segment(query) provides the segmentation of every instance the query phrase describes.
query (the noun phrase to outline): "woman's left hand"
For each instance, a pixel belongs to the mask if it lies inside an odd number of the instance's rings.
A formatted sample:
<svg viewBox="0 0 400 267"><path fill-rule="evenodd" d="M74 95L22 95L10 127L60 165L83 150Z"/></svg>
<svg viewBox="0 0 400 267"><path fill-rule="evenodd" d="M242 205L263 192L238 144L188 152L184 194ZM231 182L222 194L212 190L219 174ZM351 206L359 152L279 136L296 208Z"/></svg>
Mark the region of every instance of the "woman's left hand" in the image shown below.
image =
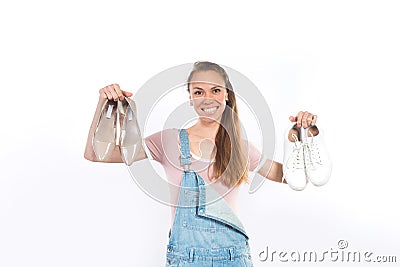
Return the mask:
<svg viewBox="0 0 400 267"><path fill-rule="evenodd" d="M307 128L316 124L317 119L317 115L315 115L309 112L305 111L301 111L299 112L298 112L297 116L290 116L289 119L291 122L296 123L298 128L303 127L303 128Z"/></svg>

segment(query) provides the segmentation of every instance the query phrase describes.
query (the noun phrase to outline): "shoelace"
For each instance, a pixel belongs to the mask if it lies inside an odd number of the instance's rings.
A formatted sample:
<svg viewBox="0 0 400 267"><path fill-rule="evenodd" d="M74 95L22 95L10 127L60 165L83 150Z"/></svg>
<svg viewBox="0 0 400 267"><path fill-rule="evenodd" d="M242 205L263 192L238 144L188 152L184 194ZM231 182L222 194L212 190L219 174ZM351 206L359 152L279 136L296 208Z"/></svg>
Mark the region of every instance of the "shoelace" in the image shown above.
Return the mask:
<svg viewBox="0 0 400 267"><path fill-rule="evenodd" d="M314 141L314 137L312 133L310 133L311 135L311 141L305 142L305 145L304 143L307 152L309 152L305 155L308 156L309 161L307 162L310 164L314 167L314 164L320 164L321 166L322 162L321 157L319 153L319 149L317 145L316 145Z"/></svg>
<svg viewBox="0 0 400 267"><path fill-rule="evenodd" d="M292 136L295 141L295 146L293 147L292 156L289 162L290 165L292 169L300 169L304 167L303 152L303 146L301 142L300 142L295 134L292 134Z"/></svg>

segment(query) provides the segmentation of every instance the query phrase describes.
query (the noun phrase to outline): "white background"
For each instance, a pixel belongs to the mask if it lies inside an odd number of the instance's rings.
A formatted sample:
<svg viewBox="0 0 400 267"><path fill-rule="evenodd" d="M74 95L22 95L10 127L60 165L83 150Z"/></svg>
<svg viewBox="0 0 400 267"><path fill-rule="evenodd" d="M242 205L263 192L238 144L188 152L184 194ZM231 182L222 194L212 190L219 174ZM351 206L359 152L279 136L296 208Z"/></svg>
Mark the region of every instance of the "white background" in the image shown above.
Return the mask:
<svg viewBox="0 0 400 267"><path fill-rule="evenodd" d="M288 117L303 109L318 114L334 165L330 182L319 189L311 185L301 192L296 192L283 185L268 181L254 194L248 194L244 186L240 199L241 218L248 231L255 266L289 266L276 260L261 262L256 257L266 246L275 251L296 251L313 250L321 253L337 249L337 242L342 239L349 243L348 251L369 251L377 255L395 255L400 262L399 174L398 100L400 64L399 15L400 8L396 1L207 1L63 1L14 1L0 4L0 79L1 83L0 180L0 266L164 266L170 209L151 199L138 188L123 165L94 163L84 160L83 153L88 131L97 102L98 90L107 84L118 83L126 90L133 92L154 75L167 68L199 60L210 60L237 70L251 79L262 92L273 113L278 138L276 160L280 161L282 156L282 134L289 125Z"/></svg>

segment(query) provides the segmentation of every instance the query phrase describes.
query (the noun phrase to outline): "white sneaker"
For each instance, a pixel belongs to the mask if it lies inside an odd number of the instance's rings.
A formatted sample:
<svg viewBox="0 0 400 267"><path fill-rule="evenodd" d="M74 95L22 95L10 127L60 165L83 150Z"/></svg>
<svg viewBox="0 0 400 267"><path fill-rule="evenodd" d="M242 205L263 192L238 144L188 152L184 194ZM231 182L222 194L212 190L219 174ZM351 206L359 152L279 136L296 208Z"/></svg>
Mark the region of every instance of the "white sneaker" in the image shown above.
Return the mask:
<svg viewBox="0 0 400 267"><path fill-rule="evenodd" d="M308 183L305 172L303 145L300 140L300 133L298 129L293 126L287 130L285 134L284 147L283 177L291 188L294 190L300 191L304 189Z"/></svg>
<svg viewBox="0 0 400 267"><path fill-rule="evenodd" d="M329 157L328 153L322 138L322 133L316 126L312 126L306 129L303 128L301 129L302 133L301 139L304 147L305 170L307 178L313 185L317 186L321 186L327 183L331 175L332 165L331 161Z"/></svg>

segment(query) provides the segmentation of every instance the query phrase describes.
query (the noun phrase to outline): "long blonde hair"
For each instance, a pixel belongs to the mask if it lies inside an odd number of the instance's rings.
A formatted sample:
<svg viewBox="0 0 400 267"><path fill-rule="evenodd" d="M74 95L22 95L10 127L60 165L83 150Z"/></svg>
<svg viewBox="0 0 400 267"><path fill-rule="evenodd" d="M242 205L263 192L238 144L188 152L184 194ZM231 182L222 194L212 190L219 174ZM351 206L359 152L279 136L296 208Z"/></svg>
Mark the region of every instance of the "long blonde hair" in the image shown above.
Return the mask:
<svg viewBox="0 0 400 267"><path fill-rule="evenodd" d="M209 177L212 179L219 179L225 185L230 188L236 185L240 185L243 181L248 182L248 171L247 156L244 149L241 137L241 133L240 122L238 116L238 111L235 94L228 76L225 70L220 66L218 64L206 61L195 62L191 72L187 80L188 92L190 92L189 85L195 72L210 71L214 71L220 74L224 80L225 86L228 92L228 99L225 104L230 107L224 109L218 131L215 137L215 146L212 152L212 154L215 158L213 169L213 175Z"/></svg>

